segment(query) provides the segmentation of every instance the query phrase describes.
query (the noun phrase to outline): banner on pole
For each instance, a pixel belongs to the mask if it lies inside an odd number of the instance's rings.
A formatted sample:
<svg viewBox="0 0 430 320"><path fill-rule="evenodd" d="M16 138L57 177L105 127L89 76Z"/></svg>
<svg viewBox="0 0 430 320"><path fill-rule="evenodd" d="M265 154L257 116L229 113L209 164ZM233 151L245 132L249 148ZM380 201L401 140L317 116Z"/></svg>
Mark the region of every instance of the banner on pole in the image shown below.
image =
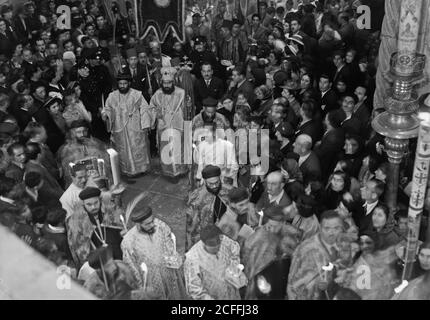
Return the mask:
<svg viewBox="0 0 430 320"><path fill-rule="evenodd" d="M140 33L139 38L142 39L148 36L152 30L158 41L163 42L165 41L170 32L181 41L185 40L184 18L185 0L137 0L138 12L138 17Z"/></svg>

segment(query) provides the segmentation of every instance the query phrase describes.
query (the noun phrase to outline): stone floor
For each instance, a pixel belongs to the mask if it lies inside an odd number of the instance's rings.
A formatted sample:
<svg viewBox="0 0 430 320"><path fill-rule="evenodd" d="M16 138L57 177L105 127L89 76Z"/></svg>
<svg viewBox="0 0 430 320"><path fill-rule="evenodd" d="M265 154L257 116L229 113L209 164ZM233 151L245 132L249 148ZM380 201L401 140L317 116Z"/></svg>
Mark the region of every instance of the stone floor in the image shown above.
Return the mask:
<svg viewBox="0 0 430 320"><path fill-rule="evenodd" d="M160 167L158 163L158 159L153 159L152 171L141 177L134 179L135 183L128 184L123 199L124 206L126 205L142 192L145 192L146 194L142 201L138 204L136 210L145 205L151 206L155 215L168 224L175 235L177 240L177 249L179 253L184 253L185 245L185 225L186 221L185 212L185 203L190 187L187 175L175 183L160 174Z"/></svg>

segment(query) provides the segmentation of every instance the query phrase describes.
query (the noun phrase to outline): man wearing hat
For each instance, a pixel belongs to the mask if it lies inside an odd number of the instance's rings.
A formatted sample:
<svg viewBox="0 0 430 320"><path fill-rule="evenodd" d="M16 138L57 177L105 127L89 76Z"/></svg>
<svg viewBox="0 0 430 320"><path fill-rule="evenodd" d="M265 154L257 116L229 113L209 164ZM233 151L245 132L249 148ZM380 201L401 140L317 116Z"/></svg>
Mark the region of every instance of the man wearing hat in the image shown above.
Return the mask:
<svg viewBox="0 0 430 320"><path fill-rule="evenodd" d="M204 181L203 184L193 191L188 196L186 213L187 215L187 248L189 248L198 241L201 229L208 225L218 223L227 210L228 200L228 190L221 181L221 170L218 166L208 165L203 169L201 174Z"/></svg>
<svg viewBox="0 0 430 320"><path fill-rule="evenodd" d="M240 259L239 254L240 248L238 243L223 235L221 230L214 225L208 225L200 231L200 239L186 254L184 265L184 269L187 291L193 300L240 300L241 298L238 289L226 280L226 270L233 264L240 264Z"/></svg>
<svg viewBox="0 0 430 320"><path fill-rule="evenodd" d="M107 146L101 141L89 134L90 124L84 120L75 120L70 125L68 134L70 138L62 145L57 154L58 158L60 161L65 181L67 186L71 183L70 166L69 168L70 163L76 163L80 161L92 158L101 159L104 161L105 171L106 176L112 183L112 177L109 154L107 152Z"/></svg>
<svg viewBox="0 0 430 320"><path fill-rule="evenodd" d="M188 166L184 164L183 158L184 152L183 142L185 97L185 90L179 87L175 86L174 79L174 75L176 71L173 67L161 68L161 86L152 97L149 106L152 116L152 127L157 127L157 135L162 174L172 178L176 178L184 174L188 171Z"/></svg>
<svg viewBox="0 0 430 320"><path fill-rule="evenodd" d="M215 99L209 96L202 101L202 107L203 107L202 111L193 118L192 123L192 128L194 133L196 130L205 126L205 123L213 123L216 125L216 129L220 129L225 130L230 128L230 124L224 116L216 111L218 106L218 101Z"/></svg>
<svg viewBox="0 0 430 320"><path fill-rule="evenodd" d="M101 114L107 125L108 131L111 132L111 140L115 148L119 154L121 172L131 177L147 172L150 168L150 160L148 135L148 131L151 126L151 116L148 104L141 92L130 87L131 76L127 69L117 75L118 89L110 93Z"/></svg>
<svg viewBox="0 0 430 320"><path fill-rule="evenodd" d="M190 59L194 66L192 72L199 80L202 76L201 71L202 63L209 62L212 66L214 70L216 76L219 76L219 70L220 70L218 61L214 53L207 49L207 38L203 36L195 36L192 41L193 41L194 45L193 49L190 54Z"/></svg>
<svg viewBox="0 0 430 320"><path fill-rule="evenodd" d="M138 283L138 288L150 288L161 300L174 300L186 298L186 293L184 280L181 268L177 269L169 268L165 257L170 257L176 255L176 241L173 241L171 229L168 225L154 216L151 207L145 206L139 210L135 210L131 213L130 218L134 225L126 234L121 244L124 262L130 267ZM145 274L141 267L142 262L147 265L147 274ZM143 283L146 278L146 284Z"/></svg>
<svg viewBox="0 0 430 320"><path fill-rule="evenodd" d="M90 252L103 246L109 246L112 250L114 259L122 259L122 253L120 245L122 240L122 236L125 232L118 221L112 221L117 218L112 214L108 214L106 207L102 205L101 190L95 187L86 187L78 194L81 201L81 207L75 207L74 211L71 215L66 217L66 226L69 246L75 263L80 268L88 258Z"/></svg>
<svg viewBox="0 0 430 320"><path fill-rule="evenodd" d="M133 89L143 92L144 90L144 83L145 73L144 66L138 63L138 56L137 51L135 48L131 48L126 51L128 67L131 77L131 82L130 87Z"/></svg>

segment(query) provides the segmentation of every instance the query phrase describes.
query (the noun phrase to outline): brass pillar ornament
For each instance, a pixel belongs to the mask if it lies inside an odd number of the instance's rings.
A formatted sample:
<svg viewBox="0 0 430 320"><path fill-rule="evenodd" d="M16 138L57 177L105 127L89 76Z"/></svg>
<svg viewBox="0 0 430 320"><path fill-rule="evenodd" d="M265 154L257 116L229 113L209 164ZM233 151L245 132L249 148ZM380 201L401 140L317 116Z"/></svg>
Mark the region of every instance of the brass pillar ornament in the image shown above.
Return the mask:
<svg viewBox="0 0 430 320"><path fill-rule="evenodd" d="M399 167L404 155L408 149L409 139L418 137L419 121L416 112L419 108L419 98L414 86L424 79L423 73L425 65L425 56L416 52L421 13L422 0L403 0L401 6L401 11L399 28L397 52L393 53L390 60L390 71L383 76L392 84L392 88L387 90L387 97L384 101L385 112L377 116L372 123L374 130L385 137L385 148L390 164L390 173L387 180L387 186L386 201L391 212L395 212L397 207L397 194L399 178Z"/></svg>

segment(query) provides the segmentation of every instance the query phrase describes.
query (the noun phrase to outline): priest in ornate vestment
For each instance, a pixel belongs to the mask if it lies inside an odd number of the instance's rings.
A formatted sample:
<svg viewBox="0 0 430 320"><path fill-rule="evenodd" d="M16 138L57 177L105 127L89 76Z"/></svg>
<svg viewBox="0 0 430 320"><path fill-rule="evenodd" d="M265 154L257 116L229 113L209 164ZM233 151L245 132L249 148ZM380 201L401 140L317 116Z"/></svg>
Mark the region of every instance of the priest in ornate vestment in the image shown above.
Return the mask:
<svg viewBox="0 0 430 320"><path fill-rule="evenodd" d="M129 176L135 176L147 172L150 167L150 158L149 151L148 130L151 126L151 115L149 111L148 104L141 92L130 87L131 75L126 70L117 76L118 85L118 89L109 94L102 112L102 117L107 123L108 131L111 131L111 139L115 148L119 154L121 172Z"/></svg>
<svg viewBox="0 0 430 320"><path fill-rule="evenodd" d="M201 235L201 240L197 243L187 252L184 267L187 291L193 300L240 300L239 289L227 280L228 269L240 262L239 254L240 248L238 243L223 235L220 229L213 225L209 225L202 230Z"/></svg>
<svg viewBox="0 0 430 320"><path fill-rule="evenodd" d="M164 300L181 299L187 298L185 288L185 284L183 276L182 260L176 253L176 242L168 225L162 221L153 217L152 210L150 207L144 207L142 210L134 211L130 218L136 224L133 228L129 230L125 236L121 245L123 253L124 262L128 264L134 275L137 281L139 288L152 291L154 295ZM174 268L168 259L177 258ZM143 262L146 266L146 273L141 267Z"/></svg>
<svg viewBox="0 0 430 320"><path fill-rule="evenodd" d="M165 67L161 69L162 76L161 83L161 88L157 90L151 99L150 104L150 108L153 116L152 123L153 126L157 125L157 141L160 154L160 161L163 175L171 177L177 177L184 174L188 171L188 167L183 156L184 154L184 121L187 117L185 114L185 91L174 85L174 73L177 71L171 67Z"/></svg>

